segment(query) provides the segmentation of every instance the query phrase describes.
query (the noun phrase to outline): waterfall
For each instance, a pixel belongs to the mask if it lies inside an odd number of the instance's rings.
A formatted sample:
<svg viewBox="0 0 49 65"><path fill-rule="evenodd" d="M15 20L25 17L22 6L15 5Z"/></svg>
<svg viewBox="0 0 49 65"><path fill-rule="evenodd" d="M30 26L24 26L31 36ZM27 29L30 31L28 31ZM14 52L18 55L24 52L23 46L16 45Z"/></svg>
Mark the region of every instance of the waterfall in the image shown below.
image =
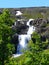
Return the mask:
<svg viewBox="0 0 49 65"><path fill-rule="evenodd" d="M27 34L28 35L29 34L30 35L35 31L35 27L30 25L30 22L34 20L35 19L29 19L29 22L28 20L27 24L29 27Z"/></svg>
<svg viewBox="0 0 49 65"><path fill-rule="evenodd" d="M27 50L27 44L29 41L30 39L31 41L31 34L35 31L35 27L30 25L30 21L33 21L35 19L29 19L29 20L26 25L30 27L29 28L27 32L27 34L24 34L18 35L18 38L19 42L17 48L17 54L14 54L14 57L17 57L23 54L22 50L25 49L23 50Z"/></svg>
<svg viewBox="0 0 49 65"><path fill-rule="evenodd" d="M28 42L31 38L31 36L29 35L24 34L26 35L19 35L19 44L17 49L17 53L20 54L24 52L21 52L24 48L25 50Z"/></svg>

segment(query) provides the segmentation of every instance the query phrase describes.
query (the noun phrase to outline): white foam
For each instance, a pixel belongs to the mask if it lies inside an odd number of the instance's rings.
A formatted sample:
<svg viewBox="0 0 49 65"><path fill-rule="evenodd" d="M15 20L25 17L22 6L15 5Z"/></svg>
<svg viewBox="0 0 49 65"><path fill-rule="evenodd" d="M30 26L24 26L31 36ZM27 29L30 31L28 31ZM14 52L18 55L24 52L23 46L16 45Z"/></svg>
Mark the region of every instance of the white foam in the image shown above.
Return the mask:
<svg viewBox="0 0 49 65"><path fill-rule="evenodd" d="M16 16L19 16L23 14L19 11L16 11Z"/></svg>
<svg viewBox="0 0 49 65"><path fill-rule="evenodd" d="M22 56L21 55L23 54L13 54L14 59L16 57Z"/></svg>
<svg viewBox="0 0 49 65"><path fill-rule="evenodd" d="M35 19L29 19L29 21L27 23L28 26L30 26L30 21L33 21Z"/></svg>
<svg viewBox="0 0 49 65"><path fill-rule="evenodd" d="M33 26L29 26L29 28L27 34L31 34L30 35L35 31L35 27Z"/></svg>

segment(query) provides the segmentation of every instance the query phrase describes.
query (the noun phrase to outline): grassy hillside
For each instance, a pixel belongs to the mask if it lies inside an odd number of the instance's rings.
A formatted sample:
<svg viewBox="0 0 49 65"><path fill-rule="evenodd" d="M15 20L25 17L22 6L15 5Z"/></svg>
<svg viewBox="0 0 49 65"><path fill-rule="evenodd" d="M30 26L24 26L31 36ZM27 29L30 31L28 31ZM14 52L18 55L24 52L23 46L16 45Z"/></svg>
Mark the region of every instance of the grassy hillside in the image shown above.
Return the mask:
<svg viewBox="0 0 49 65"><path fill-rule="evenodd" d="M49 18L49 7L31 7L27 8L9 8L10 14L11 12L11 17L13 17L14 18L17 10L19 10L23 13L23 17L24 16L27 18L35 18L33 19L40 18ZM0 8L0 12L2 12L3 8L1 10Z"/></svg>

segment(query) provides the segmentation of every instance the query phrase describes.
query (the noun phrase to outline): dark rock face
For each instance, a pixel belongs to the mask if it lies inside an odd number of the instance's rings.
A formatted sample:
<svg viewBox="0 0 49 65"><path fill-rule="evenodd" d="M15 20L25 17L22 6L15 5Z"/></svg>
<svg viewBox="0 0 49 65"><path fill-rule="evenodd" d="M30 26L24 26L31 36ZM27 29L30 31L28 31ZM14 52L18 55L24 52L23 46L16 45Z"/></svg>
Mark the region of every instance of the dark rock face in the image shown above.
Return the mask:
<svg viewBox="0 0 49 65"><path fill-rule="evenodd" d="M17 31L18 34L27 34L27 33L29 26L26 25L26 23L23 23L26 21L22 22L24 21L16 21L16 25L13 25L12 29Z"/></svg>
<svg viewBox="0 0 49 65"><path fill-rule="evenodd" d="M17 46L19 42L18 37L17 33L16 35L15 33L12 37L12 40L11 40L15 47L15 51L12 53L16 53L17 51Z"/></svg>
<svg viewBox="0 0 49 65"><path fill-rule="evenodd" d="M34 44L35 42L36 44L36 39L35 38L31 38Z"/></svg>
<svg viewBox="0 0 49 65"><path fill-rule="evenodd" d="M49 20L45 19L37 18L39 19L35 19L34 21L34 25L36 28L36 32L40 33L39 34L46 35L47 36L49 28ZM42 33L43 33L44 34L42 34Z"/></svg>
<svg viewBox="0 0 49 65"><path fill-rule="evenodd" d="M18 34L27 34L28 28L28 26L24 25L22 25L18 27L17 30L19 30Z"/></svg>
<svg viewBox="0 0 49 65"><path fill-rule="evenodd" d="M38 26L42 27L43 25L43 27L47 25L46 24L49 22L45 19L39 18L34 20L34 25L38 27Z"/></svg>
<svg viewBox="0 0 49 65"><path fill-rule="evenodd" d="M30 20L30 25L34 25L35 23L33 19L31 22Z"/></svg>
<svg viewBox="0 0 49 65"><path fill-rule="evenodd" d="M2 11L0 9L0 14L2 14Z"/></svg>
<svg viewBox="0 0 49 65"><path fill-rule="evenodd" d="M12 43L17 44L18 42L18 35L16 34L15 33L12 37Z"/></svg>
<svg viewBox="0 0 49 65"><path fill-rule="evenodd" d="M45 42L46 41L46 37L45 36L41 36L41 41Z"/></svg>

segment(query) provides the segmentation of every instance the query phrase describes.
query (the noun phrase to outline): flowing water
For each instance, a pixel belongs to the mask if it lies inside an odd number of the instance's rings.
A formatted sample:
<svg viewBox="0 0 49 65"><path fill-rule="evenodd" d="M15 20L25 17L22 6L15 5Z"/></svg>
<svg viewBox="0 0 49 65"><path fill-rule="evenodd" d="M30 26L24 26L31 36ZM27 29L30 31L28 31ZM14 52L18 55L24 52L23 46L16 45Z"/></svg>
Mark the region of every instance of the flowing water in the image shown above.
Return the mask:
<svg viewBox="0 0 49 65"><path fill-rule="evenodd" d="M26 25L30 26L29 27L28 32L27 30L27 34L24 34L18 35L18 38L19 42L17 48L17 54L14 54L14 57L17 57L21 55L22 54L23 54L22 50L27 50L27 44L31 38L31 34L35 31L35 27L30 25L31 24L29 24L31 20L32 20L34 19L29 19L29 20Z"/></svg>

